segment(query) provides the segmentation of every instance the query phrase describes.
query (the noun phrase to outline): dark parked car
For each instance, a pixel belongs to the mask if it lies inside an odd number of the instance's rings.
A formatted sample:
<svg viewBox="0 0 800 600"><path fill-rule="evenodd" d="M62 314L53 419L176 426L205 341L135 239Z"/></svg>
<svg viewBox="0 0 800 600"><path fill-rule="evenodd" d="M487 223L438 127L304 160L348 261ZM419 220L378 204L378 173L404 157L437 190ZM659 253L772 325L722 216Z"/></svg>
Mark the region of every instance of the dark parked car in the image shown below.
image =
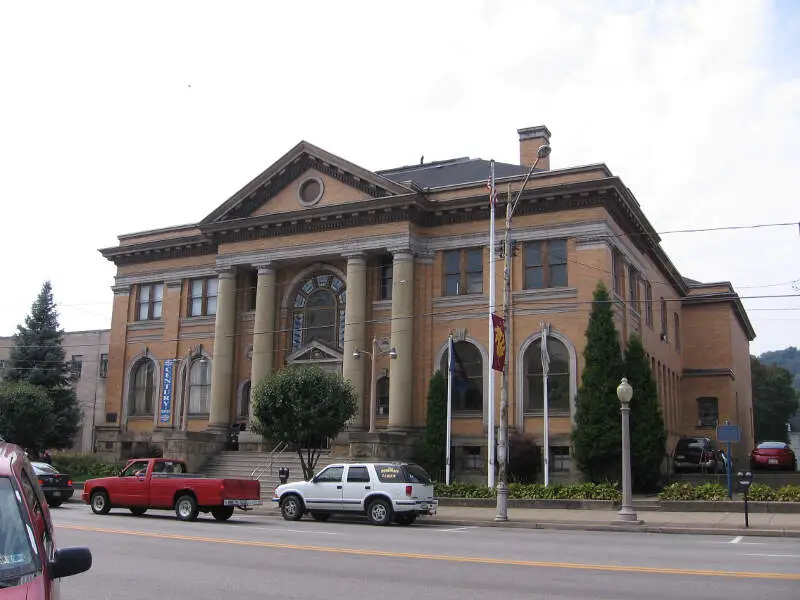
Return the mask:
<svg viewBox="0 0 800 600"><path fill-rule="evenodd" d="M22 448L0 441L0 600L59 598L60 578L84 572L91 568L92 556L89 548L58 548L48 506L41 489L36 483L36 476Z"/></svg>
<svg viewBox="0 0 800 600"><path fill-rule="evenodd" d="M677 442L673 458L673 469L674 473L685 472L722 473L726 471L726 465L727 457L721 452L712 438L706 437L683 437Z"/></svg>
<svg viewBox="0 0 800 600"><path fill-rule="evenodd" d="M74 490L72 481L68 475L62 474L50 464L42 462L32 462L31 464L38 479L38 482L43 492L48 503L52 507L57 507L73 496Z"/></svg>
<svg viewBox="0 0 800 600"><path fill-rule="evenodd" d="M758 444L751 454L751 466L753 470L762 469L769 469L791 471L796 471L796 458L795 454L789 445L783 442L766 441Z"/></svg>

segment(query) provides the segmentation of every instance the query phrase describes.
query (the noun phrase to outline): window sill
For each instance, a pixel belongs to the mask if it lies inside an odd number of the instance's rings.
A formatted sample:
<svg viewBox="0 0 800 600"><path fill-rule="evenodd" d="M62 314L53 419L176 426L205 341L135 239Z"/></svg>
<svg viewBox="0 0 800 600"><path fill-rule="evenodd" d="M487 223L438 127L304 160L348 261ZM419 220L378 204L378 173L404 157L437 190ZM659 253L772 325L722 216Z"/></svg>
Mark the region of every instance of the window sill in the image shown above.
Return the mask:
<svg viewBox="0 0 800 600"><path fill-rule="evenodd" d="M488 295L483 293L477 294L467 294L448 296L441 296L433 299L433 306L445 308L452 307L468 306L478 304L484 304L488 302Z"/></svg>
<svg viewBox="0 0 800 600"><path fill-rule="evenodd" d="M151 421L155 418L155 414L137 414L135 415L129 415L127 418L128 421Z"/></svg>
<svg viewBox="0 0 800 600"><path fill-rule="evenodd" d="M386 299L384 300L378 300L372 302L373 310L390 310L392 303L391 299Z"/></svg>
<svg viewBox="0 0 800 600"><path fill-rule="evenodd" d="M556 288L543 288L527 289L520 291L513 292L513 300L516 302L533 302L541 300L549 300L565 298L574 298L578 296L578 292L577 288L569 287L560 287Z"/></svg>
<svg viewBox="0 0 800 600"><path fill-rule="evenodd" d="M190 413L188 416L189 419L208 419L210 415L210 413Z"/></svg>
<svg viewBox="0 0 800 600"><path fill-rule="evenodd" d="M552 409L548 411L548 417L570 417L571 415L570 411L566 410L554 410ZM523 414L524 417L543 417L544 415L543 410L525 410Z"/></svg>
<svg viewBox="0 0 800 600"><path fill-rule="evenodd" d="M468 411L456 412L454 411L451 416L455 419L467 419L482 418L483 416L482 411Z"/></svg>
<svg viewBox="0 0 800 600"><path fill-rule="evenodd" d="M216 319L215 315L211 315L207 316L194 316L182 318L179 323L183 326L188 325L198 325L215 324Z"/></svg>
<svg viewBox="0 0 800 600"><path fill-rule="evenodd" d="M164 324L163 320L139 320L132 322L127 325L127 330L130 331L144 330L155 329L164 329Z"/></svg>

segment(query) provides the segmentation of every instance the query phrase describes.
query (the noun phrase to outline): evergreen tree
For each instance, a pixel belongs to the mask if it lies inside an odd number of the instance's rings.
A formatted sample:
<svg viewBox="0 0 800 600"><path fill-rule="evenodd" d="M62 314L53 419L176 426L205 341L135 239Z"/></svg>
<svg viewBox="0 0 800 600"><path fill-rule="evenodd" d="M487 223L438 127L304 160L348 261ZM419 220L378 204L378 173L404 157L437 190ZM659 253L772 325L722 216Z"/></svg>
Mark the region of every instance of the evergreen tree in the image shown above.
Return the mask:
<svg viewBox="0 0 800 600"><path fill-rule="evenodd" d="M18 325L5 378L13 382L26 382L45 389L52 406L54 426L51 433L44 442L46 448L64 449L71 446L73 438L78 430L81 415L75 391L71 386L71 370L65 358L65 354L62 346L63 332L60 327L50 281L46 281L32 306L31 313L25 318L25 325Z"/></svg>
<svg viewBox="0 0 800 600"><path fill-rule="evenodd" d="M577 465L590 481L596 482L609 481L619 481L621 474L621 429L620 406L616 391L621 375L622 359L617 330L614 325L612 306L607 288L600 281L593 295L592 308L586 332L586 346L584 352L584 365L581 382L577 397L576 424L572 436Z"/></svg>
<svg viewBox="0 0 800 600"><path fill-rule="evenodd" d="M45 388L22 382L0 382L0 438L20 446L35 456L47 448L48 440L52 433L54 423L52 407Z"/></svg>
<svg viewBox="0 0 800 600"><path fill-rule="evenodd" d="M651 371L650 362L647 358L641 340L638 336L632 336L625 353L624 374L633 389L633 396L630 403L631 455L632 485L636 491L651 491L656 487L660 479L662 462L665 456L667 435L658 399L657 385Z"/></svg>
<svg viewBox="0 0 800 600"><path fill-rule="evenodd" d="M446 380L441 372L437 371L430 379L427 400L427 418L418 460L434 479L438 479L439 473L443 473L446 466L447 387Z"/></svg>

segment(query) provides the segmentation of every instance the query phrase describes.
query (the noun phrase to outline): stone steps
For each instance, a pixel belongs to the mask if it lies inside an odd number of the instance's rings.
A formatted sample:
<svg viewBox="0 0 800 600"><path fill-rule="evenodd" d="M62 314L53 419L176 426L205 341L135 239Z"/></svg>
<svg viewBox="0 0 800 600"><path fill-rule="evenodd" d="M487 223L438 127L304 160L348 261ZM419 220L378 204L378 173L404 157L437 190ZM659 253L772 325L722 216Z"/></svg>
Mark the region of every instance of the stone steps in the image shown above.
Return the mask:
<svg viewBox="0 0 800 600"><path fill-rule="evenodd" d="M202 471L203 475L219 478L239 478L246 479L257 478L260 482L262 499L272 498L273 489L279 485L278 469L284 467L288 468L290 472L290 479L294 480L302 478L302 466L298 455L293 451L285 451L274 456L267 452L248 452L224 451L210 459ZM315 468L317 472L334 461L328 452L323 452L320 456Z"/></svg>

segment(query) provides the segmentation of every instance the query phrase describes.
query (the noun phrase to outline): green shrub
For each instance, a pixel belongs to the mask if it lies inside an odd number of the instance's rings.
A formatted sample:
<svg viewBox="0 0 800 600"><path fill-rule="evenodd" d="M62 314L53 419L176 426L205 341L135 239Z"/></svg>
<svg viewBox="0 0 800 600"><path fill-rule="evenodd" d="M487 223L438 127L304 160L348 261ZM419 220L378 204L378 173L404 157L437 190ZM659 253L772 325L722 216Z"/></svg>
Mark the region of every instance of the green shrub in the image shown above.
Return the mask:
<svg viewBox="0 0 800 600"><path fill-rule="evenodd" d="M748 499L752 501L775 501L777 498L776 490L764 484L758 483L753 483L750 487L748 494Z"/></svg>
<svg viewBox="0 0 800 600"><path fill-rule="evenodd" d="M60 472L70 475L73 481L78 480L78 481L92 478L117 475L125 464L116 462L110 463L99 461L94 454L56 453L52 455L52 465Z"/></svg>
<svg viewBox="0 0 800 600"><path fill-rule="evenodd" d="M689 483L684 483L676 482L666 486L659 495L659 499L665 501L688 501L697 499L695 488Z"/></svg>
<svg viewBox="0 0 800 600"><path fill-rule="evenodd" d="M776 494L778 501L787 502L800 502L800 485L785 485L777 490Z"/></svg>
<svg viewBox="0 0 800 600"><path fill-rule="evenodd" d="M512 483L508 486L510 499L562 499L603 500L620 501L621 493L615 485L607 483L596 484L590 483L545 486L537 483ZM437 484L435 488L435 496L445 498L492 498L496 496L496 490L481 485L453 483L449 486Z"/></svg>
<svg viewBox="0 0 800 600"><path fill-rule="evenodd" d="M725 501L729 499L727 490L728 489L719 484L713 483L708 483L698 486L694 490L696 499L706 501Z"/></svg>

